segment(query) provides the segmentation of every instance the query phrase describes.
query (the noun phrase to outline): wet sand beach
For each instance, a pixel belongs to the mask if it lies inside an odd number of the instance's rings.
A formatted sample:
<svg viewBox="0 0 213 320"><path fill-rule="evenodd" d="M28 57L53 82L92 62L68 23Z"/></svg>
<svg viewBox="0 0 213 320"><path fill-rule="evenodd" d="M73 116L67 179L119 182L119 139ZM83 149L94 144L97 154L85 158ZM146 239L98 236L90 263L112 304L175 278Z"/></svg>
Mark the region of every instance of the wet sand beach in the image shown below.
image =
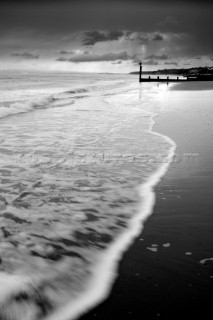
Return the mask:
<svg viewBox="0 0 213 320"><path fill-rule="evenodd" d="M213 99L213 91L202 83L202 91L196 89L198 84L183 84L171 87L172 90L167 91L162 102L166 110L157 117L153 130L168 136L177 143L176 156L168 171L156 188L156 202L152 216L147 221L141 234L122 258L119 268L119 275L113 287L112 293L106 301L81 318L81 320L98 319L180 319L185 318L192 319L196 316L203 318L211 313L213 270L212 258L213 254L212 226L213 222L212 210L213 206L212 192L213 184L213 168L212 161L213 149L212 145L213 137L212 121L213 117L212 103Z"/></svg>

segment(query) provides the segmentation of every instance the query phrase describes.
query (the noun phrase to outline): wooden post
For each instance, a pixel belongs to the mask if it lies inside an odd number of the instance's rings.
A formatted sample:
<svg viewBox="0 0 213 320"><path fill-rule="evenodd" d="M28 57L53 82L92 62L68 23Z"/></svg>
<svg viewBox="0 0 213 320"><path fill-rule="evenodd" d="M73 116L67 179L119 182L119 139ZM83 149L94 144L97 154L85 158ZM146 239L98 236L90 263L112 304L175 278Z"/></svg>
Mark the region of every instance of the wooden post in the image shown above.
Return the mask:
<svg viewBox="0 0 213 320"><path fill-rule="evenodd" d="M140 62L139 64L140 68L139 77L139 82L141 82L142 74L142 63Z"/></svg>

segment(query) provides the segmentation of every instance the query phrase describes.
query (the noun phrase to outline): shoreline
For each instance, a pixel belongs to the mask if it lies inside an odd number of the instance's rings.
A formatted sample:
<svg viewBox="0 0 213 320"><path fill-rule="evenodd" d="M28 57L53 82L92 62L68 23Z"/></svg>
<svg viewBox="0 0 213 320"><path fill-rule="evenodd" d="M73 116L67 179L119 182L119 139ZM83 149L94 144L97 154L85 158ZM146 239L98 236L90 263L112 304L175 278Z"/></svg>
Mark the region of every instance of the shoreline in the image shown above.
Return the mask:
<svg viewBox="0 0 213 320"><path fill-rule="evenodd" d="M67 319L71 320L80 318L78 317L87 312L84 310L89 310L88 312L107 299L117 278L119 277L119 270L118 272L119 265L125 253L133 244L136 239L144 229L144 224L153 212L153 208L155 204L156 195L154 189L162 178L167 172L175 152L176 146L175 142L167 136L152 130L155 124L154 118L159 115L152 112L144 111L150 115L150 125L147 131L155 135L160 136L170 144L170 148L165 162L151 175L147 181L139 186L138 189L141 199L141 203L139 204L138 213L129 223L128 231L121 234L113 245L107 250L102 258L100 265L97 266L95 276L90 279L91 284L82 296L78 299L59 309L47 318L48 320ZM103 274L105 279L103 282ZM81 309L83 305L85 309Z"/></svg>
<svg viewBox="0 0 213 320"><path fill-rule="evenodd" d="M203 259L212 257L212 246L210 222L211 216L211 186L213 186L213 179L206 185L207 167L203 168L205 172L200 173L200 163L190 168L188 163L175 164L172 163L160 182L156 187L156 201L153 213L146 222L142 232L135 240L133 244L124 255L119 267L119 275L115 282L110 296L97 307L79 319L81 320L118 318L127 319L139 319L138 314L145 319L180 319L182 315L190 317L208 315L211 310L211 276L211 260L206 261L206 266L201 263ZM173 119L174 114L164 114L158 116L154 129L158 133L171 137L177 144L177 152L181 153L189 147L182 137L176 141L181 131L181 122L179 122L171 134L171 128L164 125ZM199 188L200 184L204 188L201 194ZM204 207L204 214L200 215L200 210ZM179 115L182 120L181 109ZM205 206L206 197L208 201ZM190 151L194 151L193 146ZM205 233L202 232L205 227Z"/></svg>

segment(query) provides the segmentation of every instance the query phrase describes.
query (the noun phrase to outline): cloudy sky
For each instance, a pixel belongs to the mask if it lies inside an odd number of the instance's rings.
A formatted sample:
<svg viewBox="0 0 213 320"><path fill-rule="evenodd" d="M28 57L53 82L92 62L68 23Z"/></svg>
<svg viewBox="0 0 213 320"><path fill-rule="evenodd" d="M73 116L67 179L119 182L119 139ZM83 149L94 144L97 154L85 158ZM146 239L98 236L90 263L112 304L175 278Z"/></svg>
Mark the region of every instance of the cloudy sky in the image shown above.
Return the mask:
<svg viewBox="0 0 213 320"><path fill-rule="evenodd" d="M213 66L213 42L212 38L213 24L213 4L205 0L200 1L190 0L119 0L69 0L17 1L6 0L0 3L0 69L29 69L44 70L102 72L127 72L137 70L139 61L143 61L144 69L151 70L170 68L201 66Z"/></svg>

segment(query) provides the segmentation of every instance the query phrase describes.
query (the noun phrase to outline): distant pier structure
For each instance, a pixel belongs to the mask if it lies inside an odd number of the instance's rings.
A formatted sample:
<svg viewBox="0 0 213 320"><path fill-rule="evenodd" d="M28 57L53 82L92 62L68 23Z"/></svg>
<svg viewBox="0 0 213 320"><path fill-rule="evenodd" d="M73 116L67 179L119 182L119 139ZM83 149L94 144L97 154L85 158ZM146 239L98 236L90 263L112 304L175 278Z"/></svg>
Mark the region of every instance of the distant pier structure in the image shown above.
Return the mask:
<svg viewBox="0 0 213 320"><path fill-rule="evenodd" d="M181 82L186 81L184 82L191 81L213 81L213 75L206 74L202 75L191 75L187 76L183 75L179 76L174 76L156 75L153 77L149 76L147 77L143 77L142 68L142 64L140 61L139 66L139 82L167 82L165 83L172 82Z"/></svg>
<svg viewBox="0 0 213 320"><path fill-rule="evenodd" d="M139 82L141 82L142 78L142 64L140 61L139 65L140 69L139 74Z"/></svg>

